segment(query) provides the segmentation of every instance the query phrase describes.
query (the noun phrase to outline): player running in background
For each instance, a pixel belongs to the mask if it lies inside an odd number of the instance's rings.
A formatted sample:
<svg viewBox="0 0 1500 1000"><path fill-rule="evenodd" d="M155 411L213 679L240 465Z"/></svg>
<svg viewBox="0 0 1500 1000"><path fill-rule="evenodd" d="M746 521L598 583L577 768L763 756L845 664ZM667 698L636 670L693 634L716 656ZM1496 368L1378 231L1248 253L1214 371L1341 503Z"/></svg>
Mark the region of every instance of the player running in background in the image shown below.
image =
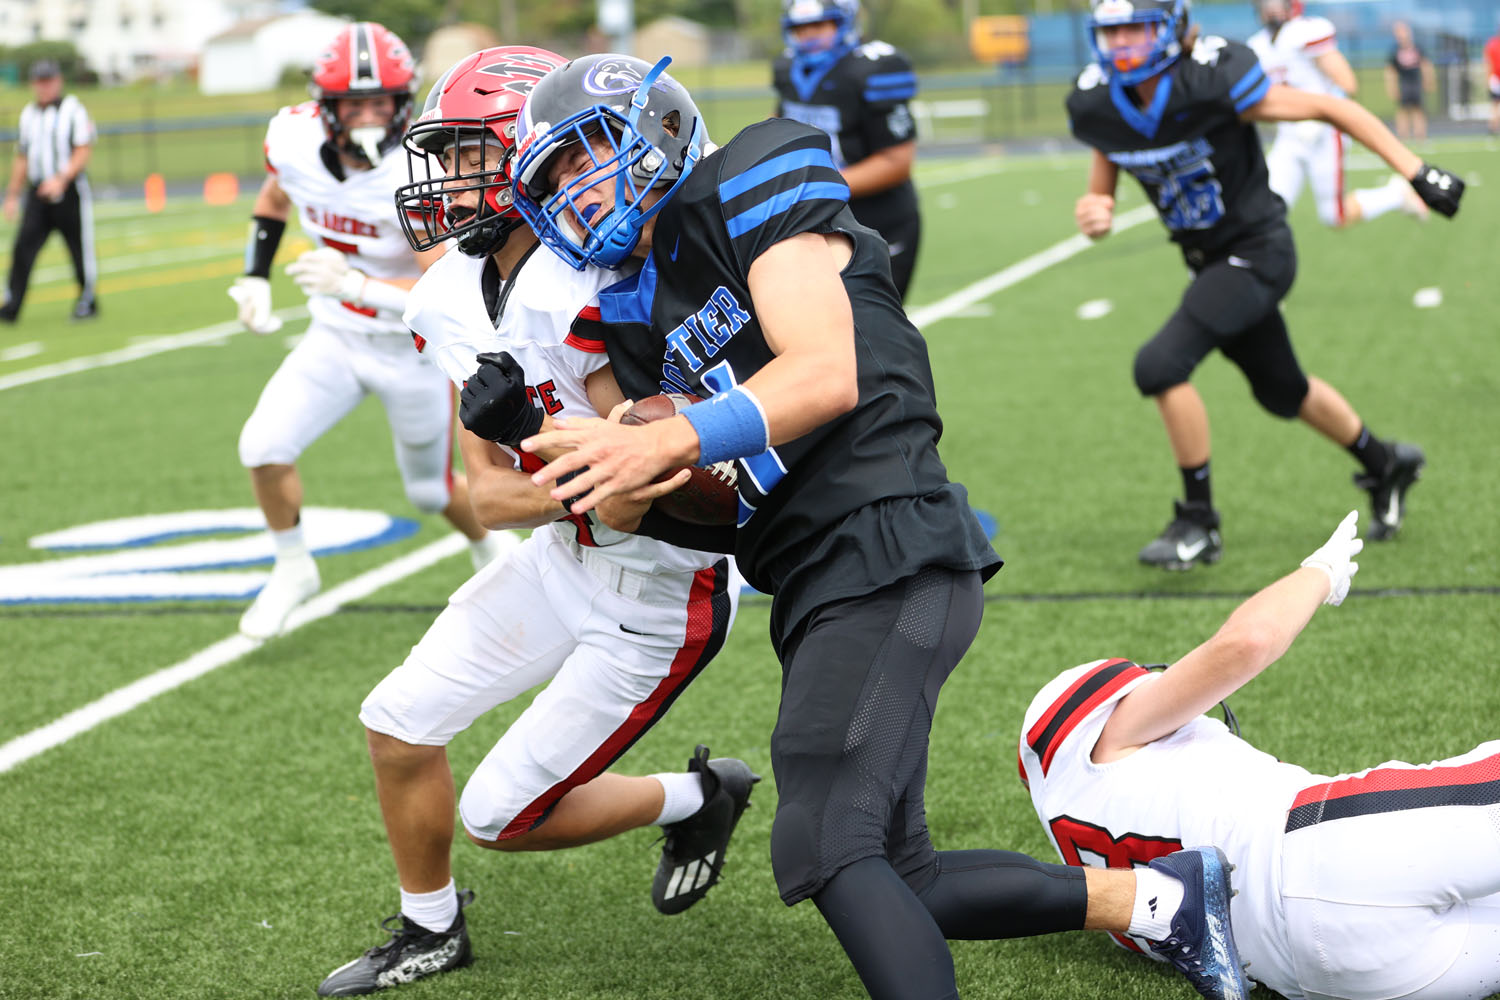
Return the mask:
<svg viewBox="0 0 1500 1000"><path fill-rule="evenodd" d="M662 715L720 648L736 612L739 590L727 558L610 530L594 515L571 515L524 471L542 466L536 456L516 453L515 442L558 417L609 411L619 400L598 330L597 291L619 275L593 267L579 272L544 250L512 207L504 165L514 144L515 120L527 90L563 58L547 50L515 46L483 50L459 62L440 79L406 139L413 180L398 190L413 247L424 251L452 239L456 246L427 271L410 295L405 316L420 349L464 389L462 446L475 510L490 528L532 528L530 537L461 587L405 661L372 691L361 708L385 825L400 884L401 913L385 922L392 938L330 974L317 991L324 996L358 995L469 964L472 952L462 907L472 896L456 891L450 864L456 794L445 746L482 714L546 683L469 778L458 806L466 833L479 846L502 851L554 850L593 842L639 827L659 823L667 834L655 903L666 913L685 911L718 881L729 837L758 778L738 759L711 760L700 745L686 772L635 777L606 772ZM650 487L647 498L671 489L671 483Z"/></svg>
<svg viewBox="0 0 1500 1000"><path fill-rule="evenodd" d="M1500 134L1500 29L1486 42L1484 50L1485 65L1487 72L1487 87L1491 102L1491 110L1488 127L1491 135Z"/></svg>
<svg viewBox="0 0 1500 1000"><path fill-rule="evenodd" d="M278 635L291 611L318 591L321 581L299 520L304 491L295 463L300 454L373 392L381 400L394 438L396 462L409 500L423 512L440 513L470 540L475 567L485 564L494 549L468 503L465 479L452 473L453 389L442 373L411 349L409 333L400 319L410 286L440 251L414 256L402 233L391 194L406 175L399 144L410 114L415 68L405 44L381 25L362 21L340 30L318 61L311 77L316 100L280 110L268 126L265 147L268 174L257 197L244 275L230 288L241 322L255 333L270 334L282 325L271 313L269 270L290 215L295 211L305 232L322 246L302 255L287 268L308 296L311 325L268 382L240 435L239 452L276 547L271 577L241 619L240 630L255 639Z"/></svg>
<svg viewBox="0 0 1500 1000"><path fill-rule="evenodd" d="M1346 192L1344 170L1346 137L1337 129L1321 121L1279 122L1275 139L1266 156L1270 188L1292 209L1306 183L1311 187L1320 221L1329 226L1342 227L1398 210L1425 222L1430 212L1405 178L1395 174L1385 185ZM1355 74L1337 45L1335 27L1327 18L1305 15L1300 0L1261 0L1256 7L1264 27L1246 41L1273 84L1282 84L1315 93L1352 97L1358 88Z"/></svg>
<svg viewBox="0 0 1500 1000"><path fill-rule="evenodd" d="M1339 997L1360 1000L1476 1000L1500 990L1500 740L1457 757L1418 766L1393 761L1359 773L1328 778L1255 749L1219 721L1200 715L1280 659L1322 603L1340 604L1357 569L1356 515L1351 513L1324 546L1287 575L1244 602L1214 636L1158 675L1122 659L1098 660L1067 670L1043 688L1026 712L1019 748L1022 778L1048 837L1068 864L1120 867L1143 865L1185 843L1217 842L1235 866L1233 914L1237 942L1251 977L1290 1000Z"/></svg>
<svg viewBox="0 0 1500 1000"><path fill-rule="evenodd" d="M1243 371L1258 402L1276 417L1297 417L1348 451L1363 467L1354 482L1369 493L1375 513L1368 536L1376 541L1392 537L1402 524L1406 495L1426 462L1421 448L1376 437L1337 390L1317 377L1303 374L1278 305L1296 275L1295 251L1282 200L1271 192L1255 122L1319 120L1350 134L1409 179L1427 204L1449 217L1457 211L1464 183L1444 170L1425 164L1364 108L1347 99L1273 84L1247 46L1188 30L1188 0L1094 0L1090 22L1096 60L1083 70L1066 102L1073 133L1094 150L1087 191L1075 205L1075 220L1083 234L1098 240L1111 230L1117 177L1122 168L1138 180L1194 274L1179 307L1136 355L1133 374L1139 391L1157 403L1186 491L1165 531L1139 552L1141 562L1175 570L1221 558L1220 518L1211 501L1209 424L1205 407L1189 378L1201 360L1216 347Z"/></svg>
<svg viewBox="0 0 1500 1000"><path fill-rule="evenodd" d="M754 586L773 595L771 637L782 666L782 697L770 751L780 794L770 842L774 875L786 904L811 899L836 935L872 998L936 1000L958 996L948 939L992 939L1085 928L1132 929L1156 941L1206 997L1245 996L1229 924L1226 874L1215 849L1185 850L1124 881L997 850L937 852L928 833L924 798L929 732L940 688L977 632L983 605L982 581L1001 566L958 485L950 481L935 447L941 430L925 343L901 310L881 238L855 220L825 133L779 118L752 125L715 151L691 96L656 65L607 53L578 59L543 78L525 102L515 167L517 202L546 245L577 267L640 261L640 271L601 293L600 305L613 372L626 394L639 398L672 386L712 399L642 427L585 419L522 441L524 451L568 450L531 478L564 499L580 514L679 465L737 461L741 506L739 527L715 530Z"/></svg>
<svg viewBox="0 0 1500 1000"><path fill-rule="evenodd" d="M915 125L908 103L916 93L917 79L906 57L884 41L861 42L858 21L860 10L859 0L785 0L781 24L787 48L773 65L773 84L777 93L776 115L815 126L829 135L835 162L850 190L849 206L858 222L878 231L890 247L890 268L896 288L904 302L915 264L921 229L918 200L911 176L916 153Z"/></svg>

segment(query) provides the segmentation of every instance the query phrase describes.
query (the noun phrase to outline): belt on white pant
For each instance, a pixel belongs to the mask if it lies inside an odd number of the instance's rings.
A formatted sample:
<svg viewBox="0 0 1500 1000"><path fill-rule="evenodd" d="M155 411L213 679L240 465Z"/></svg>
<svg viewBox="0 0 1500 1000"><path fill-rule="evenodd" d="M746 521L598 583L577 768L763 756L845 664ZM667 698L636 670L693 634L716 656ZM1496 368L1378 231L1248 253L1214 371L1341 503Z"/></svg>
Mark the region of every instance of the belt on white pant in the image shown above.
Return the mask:
<svg viewBox="0 0 1500 1000"><path fill-rule="evenodd" d="M557 537L579 562L607 588L627 599L652 603L663 602L646 600L645 595L652 589L652 584L657 582L654 574L624 567L606 554L608 550L581 545L566 533L567 529L557 531Z"/></svg>

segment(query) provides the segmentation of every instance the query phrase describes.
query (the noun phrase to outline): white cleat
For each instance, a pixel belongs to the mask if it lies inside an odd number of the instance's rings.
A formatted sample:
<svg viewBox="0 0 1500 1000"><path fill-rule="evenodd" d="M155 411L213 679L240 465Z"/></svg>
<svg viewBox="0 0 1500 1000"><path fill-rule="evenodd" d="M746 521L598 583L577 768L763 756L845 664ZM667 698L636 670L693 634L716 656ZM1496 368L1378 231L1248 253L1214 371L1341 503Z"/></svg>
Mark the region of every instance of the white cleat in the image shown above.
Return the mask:
<svg viewBox="0 0 1500 1000"><path fill-rule="evenodd" d="M1401 187L1403 200L1399 210L1420 222L1427 222L1430 218L1430 209L1406 180L1398 175L1394 175L1389 183Z"/></svg>
<svg viewBox="0 0 1500 1000"><path fill-rule="evenodd" d="M239 624L240 632L250 638L264 640L280 634L288 617L294 609L316 594L320 588L320 580L315 561L308 556L300 559L277 561L269 579L242 617Z"/></svg>

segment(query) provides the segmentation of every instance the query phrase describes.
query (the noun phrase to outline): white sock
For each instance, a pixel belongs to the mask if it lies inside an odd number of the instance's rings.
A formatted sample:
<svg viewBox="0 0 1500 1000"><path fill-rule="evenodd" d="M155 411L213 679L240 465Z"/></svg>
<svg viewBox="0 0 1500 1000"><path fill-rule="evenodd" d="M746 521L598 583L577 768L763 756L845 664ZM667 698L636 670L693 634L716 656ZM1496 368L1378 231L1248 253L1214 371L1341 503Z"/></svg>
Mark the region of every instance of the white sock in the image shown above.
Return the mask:
<svg viewBox="0 0 1500 1000"><path fill-rule="evenodd" d="M471 561L475 571L481 569L491 561L499 553L495 533L488 532L478 540L470 540L469 545L471 552Z"/></svg>
<svg viewBox="0 0 1500 1000"><path fill-rule="evenodd" d="M409 893L404 888L400 891L401 913L414 922L431 931L446 932L458 917L459 903L452 878L446 886L438 891L423 893Z"/></svg>
<svg viewBox="0 0 1500 1000"><path fill-rule="evenodd" d="M275 550L276 562L291 561L312 557L305 541L301 521L289 529L270 531Z"/></svg>
<svg viewBox="0 0 1500 1000"><path fill-rule="evenodd" d="M1155 942L1170 935L1172 920L1184 900L1185 889L1181 881L1170 875L1153 869L1137 867L1135 871L1136 890L1128 932Z"/></svg>
<svg viewBox="0 0 1500 1000"><path fill-rule="evenodd" d="M654 823L661 825L678 822L691 816L702 808L705 799L700 774L687 772L651 774L662 786L664 793L664 803L662 811Z"/></svg>
<svg viewBox="0 0 1500 1000"><path fill-rule="evenodd" d="M1405 199L1406 182L1398 177L1393 177L1387 183L1378 187L1355 190L1352 195L1358 203L1364 220L1370 220L1401 208Z"/></svg>

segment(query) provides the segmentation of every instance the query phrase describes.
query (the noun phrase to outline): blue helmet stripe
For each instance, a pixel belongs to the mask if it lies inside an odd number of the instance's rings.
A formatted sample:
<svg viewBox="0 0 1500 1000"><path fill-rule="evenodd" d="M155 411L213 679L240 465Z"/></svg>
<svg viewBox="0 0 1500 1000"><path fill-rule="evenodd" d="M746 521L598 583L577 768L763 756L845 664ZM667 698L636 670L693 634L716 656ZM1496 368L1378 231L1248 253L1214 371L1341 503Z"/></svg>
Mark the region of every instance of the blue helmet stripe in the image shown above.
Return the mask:
<svg viewBox="0 0 1500 1000"><path fill-rule="evenodd" d="M727 202L744 193L783 174L802 168L823 166L831 170L836 170L829 152L819 147L810 147L789 152L766 161L724 182L719 191L721 200Z"/></svg>
<svg viewBox="0 0 1500 1000"><path fill-rule="evenodd" d="M800 183L797 187L779 193L727 220L727 229L732 238L738 237L775 217L799 202L811 200L833 200L847 202L849 195L849 187L841 182Z"/></svg>

